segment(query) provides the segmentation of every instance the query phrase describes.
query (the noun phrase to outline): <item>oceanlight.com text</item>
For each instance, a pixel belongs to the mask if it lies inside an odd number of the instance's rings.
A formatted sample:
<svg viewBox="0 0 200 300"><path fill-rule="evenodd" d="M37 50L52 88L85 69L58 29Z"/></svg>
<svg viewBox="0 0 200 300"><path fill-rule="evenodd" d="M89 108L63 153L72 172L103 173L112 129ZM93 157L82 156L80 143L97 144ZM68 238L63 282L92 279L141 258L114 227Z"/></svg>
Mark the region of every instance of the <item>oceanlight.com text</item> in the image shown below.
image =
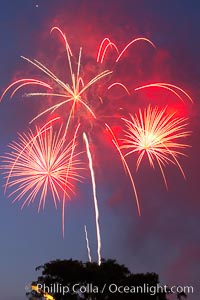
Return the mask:
<svg viewBox="0 0 200 300"><path fill-rule="evenodd" d="M108 284L105 283L104 285L100 287L92 283L87 283L89 284L84 285L77 283L72 286L62 285L58 283L56 283L49 285L41 284L37 284L37 289L39 293L41 292L51 294L60 294L65 295L69 293L83 294L85 293L92 294L96 294L100 293L103 294L104 292L113 294L117 293L124 294L148 294L153 296L159 293L165 293L163 294L173 293L171 294L185 293L186 295L194 293L194 287L189 285L183 286L179 285L175 286L175 285L170 287L166 285L161 285L159 284L152 286L148 284L145 284L138 286L118 285L114 283Z"/></svg>

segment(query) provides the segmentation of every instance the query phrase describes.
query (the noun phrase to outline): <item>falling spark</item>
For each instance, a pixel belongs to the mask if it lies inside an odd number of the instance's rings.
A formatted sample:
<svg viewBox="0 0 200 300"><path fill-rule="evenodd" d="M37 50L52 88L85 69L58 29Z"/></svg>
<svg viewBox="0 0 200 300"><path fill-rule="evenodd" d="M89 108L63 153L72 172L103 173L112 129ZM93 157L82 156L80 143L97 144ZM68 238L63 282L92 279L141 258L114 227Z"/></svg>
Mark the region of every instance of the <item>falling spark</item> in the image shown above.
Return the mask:
<svg viewBox="0 0 200 300"><path fill-rule="evenodd" d="M91 255L90 247L89 242L87 230L86 224L84 227L85 233L86 244L88 255L89 262L92 262Z"/></svg>
<svg viewBox="0 0 200 300"><path fill-rule="evenodd" d="M4 91L1 96L0 100L1 102L3 98L8 91L14 87L15 87L14 91L12 93L10 97L11 99L17 91L23 87L27 85L37 85L48 88L48 89L52 89L52 87L48 84L42 81L36 79L30 78L25 79L21 79L17 80L8 86ZM16 87L14 86L18 86Z"/></svg>
<svg viewBox="0 0 200 300"><path fill-rule="evenodd" d="M131 45L135 43L140 41L144 41L148 43L154 48L156 49L156 47L152 41L148 39L143 37L138 37L140 38L137 38L128 43L121 52L118 56L116 60L117 63L121 58L123 55Z"/></svg>
<svg viewBox="0 0 200 300"><path fill-rule="evenodd" d="M96 187L95 176L93 166L92 158L89 145L88 139L86 134L84 131L83 136L83 138L86 146L86 150L88 158L89 163L89 167L91 175L92 185L93 192L93 196L95 211L96 229L97 239L98 248L97 246L98 262L99 266L101 263L101 240L99 222L99 213L97 197L96 192Z"/></svg>
<svg viewBox="0 0 200 300"><path fill-rule="evenodd" d="M185 178L184 172L178 160L178 157L185 154L180 151L189 146L178 141L181 138L185 138L191 133L185 130L187 123L187 119L182 117L182 118L175 117L175 113L169 115L166 111L167 107L160 110L158 107L152 108L149 106L143 112L140 108L138 116L136 113L134 116L130 115L131 120L122 118L125 122L127 129L125 132L125 137L123 141L122 149L126 149L128 152L124 155L127 156L136 152L139 156L137 162L137 169L138 169L143 158L146 154L152 168L155 168L154 160L158 163L161 172L167 189L167 183L163 168L169 163L175 164L181 172L184 178Z"/></svg>
<svg viewBox="0 0 200 300"><path fill-rule="evenodd" d="M186 92L181 88L175 85L174 85L167 83L151 83L151 84L140 86L142 87L135 88L135 91L137 91L148 88L155 87L161 88L165 89L169 91L175 95L183 102L185 102L183 96L181 95L185 95L186 99L193 103L193 101L189 94Z"/></svg>
<svg viewBox="0 0 200 300"><path fill-rule="evenodd" d="M156 49L156 47L152 41L146 38L142 37L141 37L134 39L127 44L121 52L119 52L119 50L115 43L110 41L110 39L106 37L107 38L104 38L100 45L97 56L97 62L103 63L106 53L109 47L114 48L118 55L116 61L117 62L118 62L130 46L140 41L144 41L148 43L154 48Z"/></svg>
<svg viewBox="0 0 200 300"><path fill-rule="evenodd" d="M130 97L130 92L129 91L125 85L119 82L116 82L112 84L108 87L108 91L109 90L115 86L119 86L123 88Z"/></svg>
<svg viewBox="0 0 200 300"><path fill-rule="evenodd" d="M97 56L97 62L103 63L106 53L109 47L114 47L114 48L118 54L119 56L119 51L115 43L111 42L109 38L107 38L107 37L103 39L100 45Z"/></svg>
<svg viewBox="0 0 200 300"><path fill-rule="evenodd" d="M108 131L110 133L112 137L112 141L118 152L120 156L125 172L129 174L128 175L130 179L134 193L136 201L138 212L139 216L141 216L141 212L139 200L135 184L129 167L126 161L124 156L121 151L120 146L117 139L114 134L112 130L108 124L105 124Z"/></svg>

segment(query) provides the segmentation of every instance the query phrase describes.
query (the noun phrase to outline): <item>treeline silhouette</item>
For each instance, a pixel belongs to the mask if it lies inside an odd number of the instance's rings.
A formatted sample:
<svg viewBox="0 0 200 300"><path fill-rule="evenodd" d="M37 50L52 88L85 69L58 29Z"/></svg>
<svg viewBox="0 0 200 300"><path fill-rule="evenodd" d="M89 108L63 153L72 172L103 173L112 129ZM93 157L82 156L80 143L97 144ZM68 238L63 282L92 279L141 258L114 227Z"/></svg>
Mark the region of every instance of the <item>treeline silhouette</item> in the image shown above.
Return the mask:
<svg viewBox="0 0 200 300"><path fill-rule="evenodd" d="M36 281L32 282L32 290L26 293L29 300L38 299L44 299L66 300L64 299L75 300L81 299L88 300L126 300L130 299L135 300L167 300L167 294L170 293L170 288L163 286L159 283L159 277L156 273L136 274L131 273L127 267L119 264L113 259L103 260L100 266L94 262L88 262L84 263L80 261L70 259L68 260L57 260L49 262L37 267L36 270L41 270L42 274ZM178 300L186 296L184 293L177 295Z"/></svg>

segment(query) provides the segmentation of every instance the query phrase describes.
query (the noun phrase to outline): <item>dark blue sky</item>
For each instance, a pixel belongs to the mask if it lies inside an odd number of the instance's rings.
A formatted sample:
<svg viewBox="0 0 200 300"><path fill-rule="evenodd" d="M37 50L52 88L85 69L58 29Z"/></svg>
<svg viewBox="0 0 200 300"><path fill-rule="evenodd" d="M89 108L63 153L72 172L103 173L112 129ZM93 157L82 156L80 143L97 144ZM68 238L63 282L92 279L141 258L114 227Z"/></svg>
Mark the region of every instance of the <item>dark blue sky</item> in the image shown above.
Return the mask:
<svg viewBox="0 0 200 300"><path fill-rule="evenodd" d="M200 275L198 266L200 261L200 217L199 191L200 147L199 139L200 91L200 1L172 0L164 1L145 0L141 1L127 0L110 1L42 0L9 0L1 2L0 19L0 92L15 78L22 78L31 72L30 65L21 59L20 54L32 58L40 58L46 63L55 66L57 59L55 55L57 49L53 45L55 39L50 36L49 32L52 26L56 25L63 28L75 48L81 45L88 57L92 56L103 37L108 36L123 46L134 37L143 36L150 38L157 46L157 54L144 53L150 62L142 60L138 52L134 57L140 57L136 63L139 69L127 73L133 77L133 85L161 80L177 84L189 92L195 103L186 109L190 118L189 126L193 133L187 142L193 146L187 150L188 157L180 160L187 175L186 182L174 166L169 166L166 171L170 191L165 190L160 173L144 165L135 177L142 208L142 216L138 217L135 201L128 180L124 174L117 157L102 144L97 146L97 168L97 190L99 202L101 235L102 235L102 256L106 258L115 258L135 272L158 272L162 284L189 284L194 286L195 294L187 298L194 300L199 299L200 291L199 281ZM89 179L76 187L77 194L68 204L66 210L65 239L62 239L61 224L61 209L55 210L52 201L48 199L45 211L37 214L37 203L20 210L20 203L11 204L12 200L5 196L3 190L4 181L1 175L0 204L0 241L0 282L1 300L26 300L24 286L39 276L34 267L57 258L72 258L87 261L87 255L83 225L87 224L93 258L97 259L94 212ZM40 101L34 104L34 99L25 99L18 96L11 100L6 96L0 105L0 155L6 151L6 145L17 137L16 132L28 131L28 121L36 115Z"/></svg>

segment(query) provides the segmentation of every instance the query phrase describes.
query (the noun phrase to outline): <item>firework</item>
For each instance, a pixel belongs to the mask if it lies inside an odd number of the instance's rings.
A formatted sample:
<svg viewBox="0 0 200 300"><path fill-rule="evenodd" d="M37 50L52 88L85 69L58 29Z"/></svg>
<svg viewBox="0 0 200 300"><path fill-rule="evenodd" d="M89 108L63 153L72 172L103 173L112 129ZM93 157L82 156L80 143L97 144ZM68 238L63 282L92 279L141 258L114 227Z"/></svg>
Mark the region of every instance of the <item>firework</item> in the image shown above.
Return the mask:
<svg viewBox="0 0 200 300"><path fill-rule="evenodd" d="M58 196L57 186L61 190L63 195L62 199L63 211L62 220L64 234L64 214L65 198L69 197L68 190L73 191L73 187L69 184L68 179L80 180L77 173L78 169L78 161L76 160L75 149L76 139L78 132L82 131L84 142L89 163L95 211L97 242L98 263L101 264L101 240L99 224L99 213L97 197L95 175L93 166L92 155L89 143L88 136L92 138L92 134L96 134L93 126L87 127L88 122L99 121L100 125L107 129L111 136L112 141L120 156L125 171L130 179L136 200L139 216L140 212L139 201L134 181L129 167L118 141L113 132L111 126L105 123L100 120L99 111L104 108L104 99L102 95L98 93L95 95L94 90L99 91L99 86L103 86L104 92L119 88L123 90L125 96L130 96L131 93L124 83L111 81L114 70L104 68L107 62L110 64L106 57L108 51L113 51L113 62L118 63L122 58L128 49L137 42L144 42L156 49L155 45L148 38L140 37L132 40L120 51L116 44L107 37L103 39L97 52L96 67L96 72L89 79L89 75L85 76L82 64L82 48L79 49L79 54L77 58L74 56L67 39L63 32L57 27L53 27L51 32L58 32L64 42L67 57L68 69L69 75L66 82L62 81L58 75L54 73L42 63L37 60L33 60L23 56L22 58L37 69L47 78L48 82L32 78L19 79L7 87L2 95L0 101L7 93L11 92L11 98L20 90L28 86L38 86L44 90L44 92L36 92L26 93L25 96L30 97L52 97L57 101L50 105L31 120L31 123L41 117L52 113L61 108L65 108L65 114L66 120L63 136L65 137L74 126L77 128L72 142L69 147L65 148L64 143L65 139L60 135L57 139L57 144L61 140L61 146L67 150L57 154L62 157L57 159L62 163L63 177L57 171L58 179L55 183L51 176L47 179L47 175L42 177L43 182L42 184L35 178L36 187L34 189L28 180L26 182L27 173L22 173L23 168L27 166L27 161L23 162L22 158L36 148L38 141L42 141L42 135L38 134L36 139L31 132L31 134L20 137L21 147L14 143L11 148L14 150L14 154L10 154L5 162L7 177L7 186L14 188L19 182L20 186L10 194L20 193L15 200L20 200L23 196L28 195L27 199L24 204L29 203L34 200L35 196L42 190L39 207L45 204L45 199L47 191L48 183L50 183L50 188L56 205L56 199ZM138 152L139 156L137 164L137 169L145 153L147 154L151 166L154 167L154 161L156 160L159 166L166 184L163 168L169 162L176 164L184 175L184 173L177 159L178 156L182 154L179 150L187 146L174 141L189 134L185 130L185 119L178 119L173 116L167 118L165 115L165 110L152 109L149 107L143 114L140 110L139 116L131 117L131 121L124 119L127 128L126 137L123 147L128 150L127 156L133 152ZM135 91L154 86L167 90L171 92L184 102L183 97L191 99L187 93L177 86L166 83L156 83L136 88ZM145 135L156 136L160 138L151 138L154 146L144 147L144 143L143 139ZM103 111L103 116L109 118L110 116L120 119L115 113L120 108L117 106L114 114L112 110L108 117L108 111ZM30 143L29 140L35 141ZM21 171L17 173L17 169ZM22 174L20 178L18 174Z"/></svg>
<svg viewBox="0 0 200 300"><path fill-rule="evenodd" d="M112 130L108 124L105 124L108 132L110 133L112 140L112 141L120 156L122 164L126 173L127 173L131 182L135 197L138 211L139 217L141 214L141 212L139 200L135 184L130 169L120 148L120 146L117 139Z"/></svg>
<svg viewBox="0 0 200 300"><path fill-rule="evenodd" d="M52 27L51 32L56 31L60 34L64 42L70 74L70 80L66 83L65 83L47 67L37 60L32 60L23 56L21 57L34 66L44 74L51 80L52 84L36 79L30 78L26 78L18 80L8 86L3 93L0 100L2 100L6 93L7 93L12 89L11 98L15 95L15 93L25 86L30 85L38 85L49 90L49 92L41 93L27 93L26 97L37 96L41 97L44 96L48 97L52 96L61 99L61 101L52 105L37 115L30 123L46 114L51 113L63 106L68 104L66 112L67 117L66 126L66 131L67 131L72 120L76 120L78 124L82 121L81 123L88 122L88 119L97 119L98 117L95 111L95 101L88 101L87 92L88 94L90 88L103 80L109 81L113 71L109 70L105 70L102 72L98 73L88 81L86 83L81 71L82 48L80 47L78 59L76 60L71 49L66 37L60 28L56 27ZM143 37L136 38L131 41L120 51L114 42L112 42L108 37L104 38L99 47L97 54L97 63L103 63L109 48L115 49L116 56L115 61L117 63L131 46L140 41L145 42L156 48L152 41ZM123 89L129 97L130 93L127 87L122 82L114 82L105 88L109 90L117 86ZM104 104L102 99L98 94L97 100L98 104ZM102 126L107 126L104 122Z"/></svg>
<svg viewBox="0 0 200 300"><path fill-rule="evenodd" d="M178 160L178 156L185 155L181 150L185 149L188 145L181 143L179 140L188 136L190 132L186 130L187 122L187 118L179 118L175 116L175 113L171 114L167 114L167 107L160 109L158 107L152 108L149 106L143 112L140 108L139 114L131 115L131 120L122 118L126 125L125 137L121 148L128 150L125 156L135 153L139 154L136 167L138 169L145 155L147 156L150 166L155 168L155 160L159 166L161 172L166 186L167 187L166 177L164 173L164 168L169 163L175 164L179 169L185 178L184 172Z"/></svg>
<svg viewBox="0 0 200 300"><path fill-rule="evenodd" d="M70 74L70 80L66 83L65 83L47 67L36 59L32 60L26 57L20 56L39 70L49 78L52 83L50 84L40 80L31 78L26 78L18 80L8 86L3 93L0 99L1 102L6 93L12 90L11 99L15 94L15 93L25 86L30 85L37 85L50 90L49 92L31 93L26 93L26 97L37 96L43 97L42 96L59 98L61 101L47 108L32 119L30 123L34 121L38 118L46 114L51 113L63 106L67 104L67 114L66 131L68 128L71 120L75 117L79 118L80 107L83 111L82 116L84 113L87 119L89 115L92 119L96 119L97 117L94 111L94 103L88 103L87 93L90 88L103 80L109 81L110 78L113 72L112 70L105 70L102 72L98 73L88 81L86 83L81 71L82 48L80 47L78 59L76 60L70 47L66 37L59 27L53 27L50 32L56 31L60 34L64 42L65 46ZM117 55L115 62L118 62L131 45L141 41L146 42L155 48L156 48L152 41L144 37L140 37L133 40L126 45L122 51L119 51L115 43L111 42L109 38L104 38L100 45L97 56L97 63L103 63L108 49L110 47L114 48ZM124 89L129 96L130 93L125 85L120 82L114 82L105 88L109 90L114 86L118 85ZM97 96L97 102L99 103L100 96Z"/></svg>
<svg viewBox="0 0 200 300"><path fill-rule="evenodd" d="M88 139L86 134L84 132L83 134L83 138L86 146L86 150L88 158L89 163L89 167L91 175L92 182L93 196L95 211L95 212L96 230L98 247L97 251L98 255L98 263L100 266L101 262L101 239L99 223L99 213L97 197L96 188L95 176L93 167L92 156L90 150Z"/></svg>
<svg viewBox="0 0 200 300"><path fill-rule="evenodd" d="M36 127L35 133L31 130L26 134L19 134L18 141L12 142L9 146L11 152L5 154L2 158L2 164L1 169L3 169L6 180L5 190L12 189L8 196L14 196L13 202L23 200L22 209L26 204L28 205L36 200L36 196L39 196L39 200L38 211L45 207L46 197L49 189L51 193L56 209L57 207L57 201L60 201L63 194L69 199L70 194L74 192L74 182L82 180L80 174L81 163L78 157L80 153L74 154L76 145L75 140L76 136L67 144L64 135L63 137L62 126L58 131L53 130L52 126L49 123L48 126L44 126L40 129Z"/></svg>
<svg viewBox="0 0 200 300"><path fill-rule="evenodd" d="M140 41L146 42L150 44L152 47L156 49L156 47L152 41L146 38L142 37L141 37L134 39L127 44L121 52L119 52L119 50L115 43L110 41L110 39L106 37L107 38L104 38L100 45L97 56L97 62L103 63L105 57L109 47L114 49L118 56L117 57L115 61L117 62L121 59L123 55L127 50L130 46Z"/></svg>
<svg viewBox="0 0 200 300"><path fill-rule="evenodd" d="M68 129L71 119L76 115L80 107L85 109L85 113L89 113L90 116L95 119L96 117L91 107L87 104L87 100L86 93L88 89L102 79L102 78L107 77L112 74L112 71L106 70L98 74L85 83L81 75L81 66L82 48L80 48L79 53L78 61L72 62L73 56L72 52L65 36L62 32L58 27L53 27L51 32L55 30L60 33L65 43L66 51L67 55L70 74L71 82L65 83L58 78L55 74L40 62L36 60L32 60L23 56L20 56L28 62L33 65L45 74L50 78L52 82L52 86L42 81L35 79L30 79L26 78L18 80L13 83L7 87L1 97L1 100L9 90L14 89L11 94L11 97L13 97L17 91L26 85L40 85L41 87L45 87L51 90L57 89L56 92L34 93L30 93L26 94L27 97L34 96L44 96L48 97L53 96L62 99L59 103L53 105L36 116L30 123L34 121L45 114L54 112L56 110L66 104L71 105L67 113L68 117L66 124L66 130Z"/></svg>
<svg viewBox="0 0 200 300"><path fill-rule="evenodd" d="M90 247L89 242L87 230L86 224L84 227L85 233L86 244L88 255L89 262L92 262L91 255Z"/></svg>
<svg viewBox="0 0 200 300"><path fill-rule="evenodd" d="M135 88L135 91L137 91L148 88L155 87L162 88L169 91L175 95L179 99L183 102L185 102L184 99L184 97L192 103L193 103L193 101L189 94L181 88L175 85L174 85L167 83L152 83L150 84L141 86L137 88Z"/></svg>
<svg viewBox="0 0 200 300"><path fill-rule="evenodd" d="M95 110L95 101L88 101L88 93L90 88L100 82L108 82L113 72L110 70L105 70L96 74L97 75L86 81L82 75L82 67L81 63L82 55L82 48L80 48L78 59L75 58L64 34L58 27L53 27L51 32L56 31L60 34L64 42L66 51L70 77L66 84L59 77L43 64L37 60L32 60L26 57L22 56L22 58L31 64L47 76L51 83L32 78L28 78L20 79L9 85L3 93L0 100L11 90L11 98L21 89L27 86L37 85L48 90L47 92L31 93L26 94L27 97L37 96L42 97L53 97L62 100L52 105L37 115L30 123L41 117L67 105L66 116L65 131L64 135L66 135L72 121L77 125L77 128L89 119L98 119ZM28 164L29 154L33 160L36 152L41 151L41 144L44 143L40 135L29 146L29 140L34 138L32 133L20 137L21 147L15 143L10 146L15 150L14 154L8 155L5 166L7 169L7 186L15 188L19 183L20 185L10 194L20 193L14 200L18 200L27 195L24 205L33 201L41 188L42 190L39 206L44 205L47 192L47 187L49 183L55 204L58 196L56 185L63 191L63 206L62 213L63 235L64 233L64 214L65 198L68 194L65 188L73 190L68 184L66 179L70 178L70 173L77 179L78 177L76 173L72 173L74 162L74 144L61 153L56 153L57 157L55 159L64 164L56 173L57 179L53 173L47 173L43 174L36 164L32 160L29 169ZM98 247L98 262L101 263L101 240L99 224L99 214L96 190L96 185L91 153L87 136L84 131L83 136L88 158L91 177L96 219L96 227ZM114 48L117 55L115 62L119 61L130 46L140 41L144 41L155 47L151 41L145 38L138 38L133 40L126 45L122 51L119 51L115 43L111 42L109 38L105 38L102 42L99 48L97 58L97 63L103 63L107 52L110 47ZM114 143L119 152L123 164L131 179L132 184L136 197L139 212L139 204L133 179L129 169L118 146ZM114 82L105 88L109 90L117 86L123 89L129 96L130 93L126 86L120 82ZM47 164L42 167L47 168L53 161L46 161L43 157L42 160ZM60 135L56 140L57 144L61 138L61 142L60 148L63 147L63 139ZM102 99L99 94L97 98L98 105L103 103ZM31 171L37 169L34 179L32 181ZM43 154L46 158L47 153L41 153L40 158ZM61 155L60 160L57 155ZM104 123L103 126L109 126ZM47 140L53 140L52 137ZM63 178L64 171L66 174ZM63 186L64 181L66 186Z"/></svg>

